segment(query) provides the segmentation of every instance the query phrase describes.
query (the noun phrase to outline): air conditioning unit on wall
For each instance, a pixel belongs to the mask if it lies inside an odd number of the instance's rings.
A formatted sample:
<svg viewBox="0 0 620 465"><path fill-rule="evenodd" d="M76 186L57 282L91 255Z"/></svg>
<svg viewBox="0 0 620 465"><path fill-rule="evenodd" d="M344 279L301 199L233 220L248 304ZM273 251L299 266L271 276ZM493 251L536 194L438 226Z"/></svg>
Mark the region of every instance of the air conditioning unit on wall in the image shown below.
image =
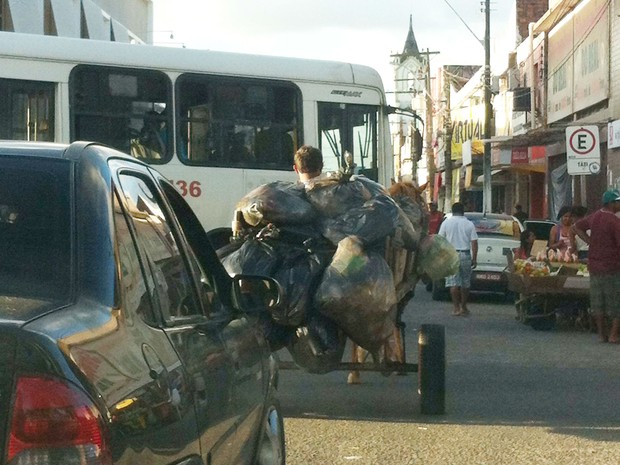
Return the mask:
<svg viewBox="0 0 620 465"><path fill-rule="evenodd" d="M531 111L531 93L529 87L521 87L513 89L513 112L522 111Z"/></svg>

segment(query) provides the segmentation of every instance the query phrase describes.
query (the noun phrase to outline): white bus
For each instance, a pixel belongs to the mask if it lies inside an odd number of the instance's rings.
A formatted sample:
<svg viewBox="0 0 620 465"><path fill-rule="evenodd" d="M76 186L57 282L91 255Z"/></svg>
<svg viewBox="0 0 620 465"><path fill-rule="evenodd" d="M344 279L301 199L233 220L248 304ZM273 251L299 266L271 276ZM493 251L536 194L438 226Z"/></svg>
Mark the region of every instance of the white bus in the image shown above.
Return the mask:
<svg viewBox="0 0 620 465"><path fill-rule="evenodd" d="M380 76L372 68L346 63L139 45L7 32L0 32L0 139L70 142L76 140L91 140L101 142L131 154L153 165L172 181L189 202L208 231L230 226L235 205L242 196L258 185L277 180L294 180L293 153L301 144L317 145L324 154L326 170L337 170L343 165L345 152L351 153L358 172L388 186L394 174L386 100Z"/></svg>

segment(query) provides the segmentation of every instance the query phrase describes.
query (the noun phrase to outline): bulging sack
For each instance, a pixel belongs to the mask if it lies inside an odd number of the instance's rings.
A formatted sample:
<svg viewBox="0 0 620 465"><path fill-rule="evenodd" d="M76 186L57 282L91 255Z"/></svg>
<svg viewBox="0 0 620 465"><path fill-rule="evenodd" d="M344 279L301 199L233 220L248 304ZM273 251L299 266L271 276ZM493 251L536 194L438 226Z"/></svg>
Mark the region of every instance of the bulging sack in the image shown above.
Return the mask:
<svg viewBox="0 0 620 465"><path fill-rule="evenodd" d="M358 180L352 180L350 176L341 173L337 173L332 176L309 183L306 189L306 194L309 201L322 217L334 218L344 214L351 209L359 207L372 198L373 194L368 188L365 183Z"/></svg>
<svg viewBox="0 0 620 465"><path fill-rule="evenodd" d="M420 241L417 265L418 274L425 274L434 280L442 278L456 274L459 270L460 262L459 256L454 247L443 236L437 235L427 235Z"/></svg>
<svg viewBox="0 0 620 465"><path fill-rule="evenodd" d="M388 338L395 328L393 307L396 303L396 293L392 273L384 258L377 252L364 252L361 241L354 237L347 237L340 242L331 263L327 268L315 295L315 303L321 313L336 322L351 339L359 345L372 353L376 353L383 342Z"/></svg>
<svg viewBox="0 0 620 465"><path fill-rule="evenodd" d="M316 212L305 197L305 190L303 184L279 181L261 185L244 196L235 207L242 212L244 221L253 227L261 224L274 223L278 224L285 223L294 224L309 223L315 220Z"/></svg>
<svg viewBox="0 0 620 465"><path fill-rule="evenodd" d="M384 241L386 237L393 234L398 223L399 211L398 205L387 195L383 194L365 202L360 206L352 208L343 214L333 218L326 218L320 222L322 234L333 244L337 246L341 240L348 236L355 236L361 240L365 246Z"/></svg>

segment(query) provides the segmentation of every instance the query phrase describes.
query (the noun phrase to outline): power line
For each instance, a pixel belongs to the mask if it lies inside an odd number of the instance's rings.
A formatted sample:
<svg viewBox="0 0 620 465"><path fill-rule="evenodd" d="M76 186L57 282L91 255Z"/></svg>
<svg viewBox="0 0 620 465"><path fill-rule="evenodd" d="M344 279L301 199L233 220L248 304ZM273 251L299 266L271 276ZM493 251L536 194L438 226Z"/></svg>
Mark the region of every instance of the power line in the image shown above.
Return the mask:
<svg viewBox="0 0 620 465"><path fill-rule="evenodd" d="M476 39L480 45L484 48L485 46L485 41L477 37L477 36L456 10L448 1L449 0L444 0L445 2L461 21L469 31Z"/></svg>

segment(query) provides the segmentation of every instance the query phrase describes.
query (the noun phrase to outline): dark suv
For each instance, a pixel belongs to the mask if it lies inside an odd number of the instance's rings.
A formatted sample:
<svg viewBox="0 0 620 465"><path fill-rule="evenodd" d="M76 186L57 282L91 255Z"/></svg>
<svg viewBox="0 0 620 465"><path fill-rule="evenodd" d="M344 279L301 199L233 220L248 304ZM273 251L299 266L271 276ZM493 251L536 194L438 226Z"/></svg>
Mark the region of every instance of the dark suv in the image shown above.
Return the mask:
<svg viewBox="0 0 620 465"><path fill-rule="evenodd" d="M223 464L282 465L285 461L283 421L276 397L277 367L256 320L270 306L278 306L281 296L279 285L271 279L253 276L230 277L222 267L195 215L170 183L149 166L104 146L81 142L65 145L0 142L0 413L0 464L35 464Z"/></svg>

